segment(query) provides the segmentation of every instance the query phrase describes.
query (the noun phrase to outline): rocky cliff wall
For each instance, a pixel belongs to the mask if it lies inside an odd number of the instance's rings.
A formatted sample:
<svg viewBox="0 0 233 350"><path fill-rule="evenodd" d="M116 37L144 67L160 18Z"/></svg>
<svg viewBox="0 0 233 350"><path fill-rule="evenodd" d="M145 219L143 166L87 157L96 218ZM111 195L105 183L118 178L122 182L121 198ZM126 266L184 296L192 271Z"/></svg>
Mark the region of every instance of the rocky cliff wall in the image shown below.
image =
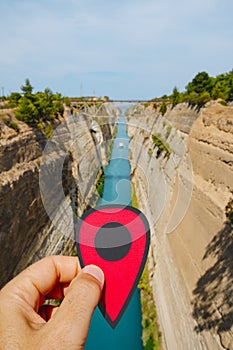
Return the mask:
<svg viewBox="0 0 233 350"><path fill-rule="evenodd" d="M81 215L85 208L93 204L97 197L95 183L98 173L107 160L106 151L108 147L108 140L111 140L113 125L109 121L107 125L101 126L92 118L80 115L68 117L68 110L65 121L55 130L52 138L45 149L46 140L42 134L23 123L16 120L11 112L0 115L0 201L1 205L0 214L0 233L1 253L0 257L1 275L1 286L29 264L47 255L56 254L71 254L74 247L74 225L77 213ZM11 123L18 123L19 132L8 126L3 122L10 119Z"/></svg>
<svg viewBox="0 0 233 350"><path fill-rule="evenodd" d="M212 338L216 338L216 349L219 342L224 349L233 349L233 287L233 234L230 222L226 219L225 210L227 204L232 197L233 183L233 107L224 107L218 104L211 104L203 109L200 116L192 127L188 143L188 147L194 170L194 190L189 210L180 226L170 237L172 247L178 247L181 243L187 254L180 255L177 260L180 270L183 275L192 303L193 315L197 321L196 332L204 334L211 334Z"/></svg>
<svg viewBox="0 0 233 350"><path fill-rule="evenodd" d="M169 120L172 125L179 130L184 133L189 134L190 131L194 122L195 122L199 115L199 112L197 108L191 108L187 103L177 104L174 108L168 110L168 111L165 116L167 120Z"/></svg>
<svg viewBox="0 0 233 350"><path fill-rule="evenodd" d="M226 222L225 209L233 188L232 178L232 137L233 108L214 105L201 110L199 117L186 123L193 124L189 137L169 126L169 121L150 112L144 111L136 117L129 117L128 129L132 138L131 143L132 150L131 155L132 179L135 184L139 206L148 216L152 230L152 238L149 262L151 277L163 338L163 349L233 349L232 338L232 270L232 230ZM158 136L169 149L170 153L158 152L159 144L157 140ZM158 146L153 141L151 134L158 135L154 139ZM188 118L185 109L184 114Z"/></svg>

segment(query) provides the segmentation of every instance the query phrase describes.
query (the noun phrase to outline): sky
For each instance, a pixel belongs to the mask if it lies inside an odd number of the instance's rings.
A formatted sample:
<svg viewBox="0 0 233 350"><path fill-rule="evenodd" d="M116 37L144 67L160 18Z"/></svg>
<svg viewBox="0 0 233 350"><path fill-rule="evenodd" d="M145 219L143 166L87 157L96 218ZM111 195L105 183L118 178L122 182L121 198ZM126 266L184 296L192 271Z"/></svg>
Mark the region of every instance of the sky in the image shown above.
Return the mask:
<svg viewBox="0 0 233 350"><path fill-rule="evenodd" d="M212 76L228 72L233 69L233 0L117 0L0 0L0 94L8 95L13 91L19 91L26 78L30 79L35 91L42 91L47 87L66 96L108 96L113 99L149 99L171 93L175 85L183 92L188 82L192 80L198 72L205 71Z"/></svg>

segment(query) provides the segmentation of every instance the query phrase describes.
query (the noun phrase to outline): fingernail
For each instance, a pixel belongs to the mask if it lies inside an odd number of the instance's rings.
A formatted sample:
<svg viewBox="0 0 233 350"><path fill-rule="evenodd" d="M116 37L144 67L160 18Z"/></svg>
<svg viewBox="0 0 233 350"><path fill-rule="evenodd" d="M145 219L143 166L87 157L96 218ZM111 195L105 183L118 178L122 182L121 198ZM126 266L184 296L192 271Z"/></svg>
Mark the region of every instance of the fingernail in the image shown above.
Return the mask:
<svg viewBox="0 0 233 350"><path fill-rule="evenodd" d="M85 266L82 270L83 273L86 273L91 275L99 281L102 287L103 287L104 281L105 277L104 279L104 274L103 272L98 266L94 265L87 265L89 266Z"/></svg>

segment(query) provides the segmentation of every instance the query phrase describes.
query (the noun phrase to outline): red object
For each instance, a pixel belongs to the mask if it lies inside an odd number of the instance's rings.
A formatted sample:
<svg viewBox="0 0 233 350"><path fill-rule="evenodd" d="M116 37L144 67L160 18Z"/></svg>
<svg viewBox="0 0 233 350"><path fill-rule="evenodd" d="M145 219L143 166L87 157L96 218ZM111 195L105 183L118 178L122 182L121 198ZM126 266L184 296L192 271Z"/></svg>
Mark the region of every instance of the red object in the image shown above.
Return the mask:
<svg viewBox="0 0 233 350"><path fill-rule="evenodd" d="M79 220L76 232L76 239L78 251L78 255L82 266L93 264L97 265L104 271L105 277L105 285L99 307L103 315L113 329L115 328L127 307L131 299L136 288L144 268L148 252L150 240L150 233L148 221L144 215L137 209L129 206L117 205L108 205L89 210Z"/></svg>

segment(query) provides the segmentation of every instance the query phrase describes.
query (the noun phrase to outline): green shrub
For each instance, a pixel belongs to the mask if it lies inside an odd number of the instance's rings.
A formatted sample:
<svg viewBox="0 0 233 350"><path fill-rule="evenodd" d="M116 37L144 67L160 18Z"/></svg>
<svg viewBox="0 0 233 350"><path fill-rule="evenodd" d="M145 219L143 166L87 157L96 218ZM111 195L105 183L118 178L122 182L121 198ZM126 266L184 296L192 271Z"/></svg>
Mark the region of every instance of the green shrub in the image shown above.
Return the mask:
<svg viewBox="0 0 233 350"><path fill-rule="evenodd" d="M152 134L152 139L154 143L154 145L158 148L157 153L157 158L162 154L160 153L165 152L165 157L169 159L170 158L171 152L170 148L168 144L162 140L160 134Z"/></svg>
<svg viewBox="0 0 233 350"><path fill-rule="evenodd" d="M16 92L12 92L9 97L8 99L9 103L9 107L12 108L17 107L21 98L22 97L20 93Z"/></svg>
<svg viewBox="0 0 233 350"><path fill-rule="evenodd" d="M179 103L181 102L181 95L178 90L176 86L175 88L174 86L173 93L170 98L172 105L172 107L174 107Z"/></svg>
<svg viewBox="0 0 233 350"><path fill-rule="evenodd" d="M33 88L29 80L30 79L26 79L24 86L21 86L22 94L18 93L12 93L9 97L9 104L13 107L17 107L15 114L16 114L16 118L20 120L33 126L37 126L41 131L42 129L41 123L53 120L60 115L64 115L64 100L67 104L71 101L67 98L62 98L61 94L57 93L55 94L48 88L45 89L44 92L38 92L35 94L33 94ZM46 136L51 137L52 130L48 127L46 132Z"/></svg>
<svg viewBox="0 0 233 350"><path fill-rule="evenodd" d="M42 118L39 119L41 120L37 123L37 127L39 131L43 132L43 127Z"/></svg>
<svg viewBox="0 0 233 350"><path fill-rule="evenodd" d="M34 123L38 115L38 111L34 104L33 104L31 100L26 97L22 97L19 102L18 108L17 109L15 113L17 119L24 122L31 124L35 124Z"/></svg>
<svg viewBox="0 0 233 350"><path fill-rule="evenodd" d="M163 116L164 116L167 110L167 106L165 102L163 102L160 107L160 112L162 115Z"/></svg>
<svg viewBox="0 0 233 350"><path fill-rule="evenodd" d="M104 186L105 175L102 169L102 172L99 178L96 186L97 192L100 197L102 197Z"/></svg>
<svg viewBox="0 0 233 350"><path fill-rule="evenodd" d="M72 105L71 104L71 102L70 98L66 97L62 97L64 98L62 99L64 103L68 106Z"/></svg>
<svg viewBox="0 0 233 350"><path fill-rule="evenodd" d="M218 102L220 103L220 104L224 106L227 106L227 102L223 100L222 100Z"/></svg>
<svg viewBox="0 0 233 350"><path fill-rule="evenodd" d="M148 155L151 157L153 153L153 152L152 148L149 148L148 151Z"/></svg>
<svg viewBox="0 0 233 350"><path fill-rule="evenodd" d="M211 100L210 93L206 91L202 93L198 98L198 106L202 107L203 106L208 102Z"/></svg>
<svg viewBox="0 0 233 350"><path fill-rule="evenodd" d="M52 129L51 125L47 125L45 129L45 135L47 139L51 138L53 133L53 129Z"/></svg>
<svg viewBox="0 0 233 350"><path fill-rule="evenodd" d="M13 129L17 132L19 132L19 128L18 124L9 120L4 120L5 125L9 126L8 127Z"/></svg>
<svg viewBox="0 0 233 350"><path fill-rule="evenodd" d="M225 209L226 215L226 216L231 224L232 226L233 224L233 199L230 199Z"/></svg>

